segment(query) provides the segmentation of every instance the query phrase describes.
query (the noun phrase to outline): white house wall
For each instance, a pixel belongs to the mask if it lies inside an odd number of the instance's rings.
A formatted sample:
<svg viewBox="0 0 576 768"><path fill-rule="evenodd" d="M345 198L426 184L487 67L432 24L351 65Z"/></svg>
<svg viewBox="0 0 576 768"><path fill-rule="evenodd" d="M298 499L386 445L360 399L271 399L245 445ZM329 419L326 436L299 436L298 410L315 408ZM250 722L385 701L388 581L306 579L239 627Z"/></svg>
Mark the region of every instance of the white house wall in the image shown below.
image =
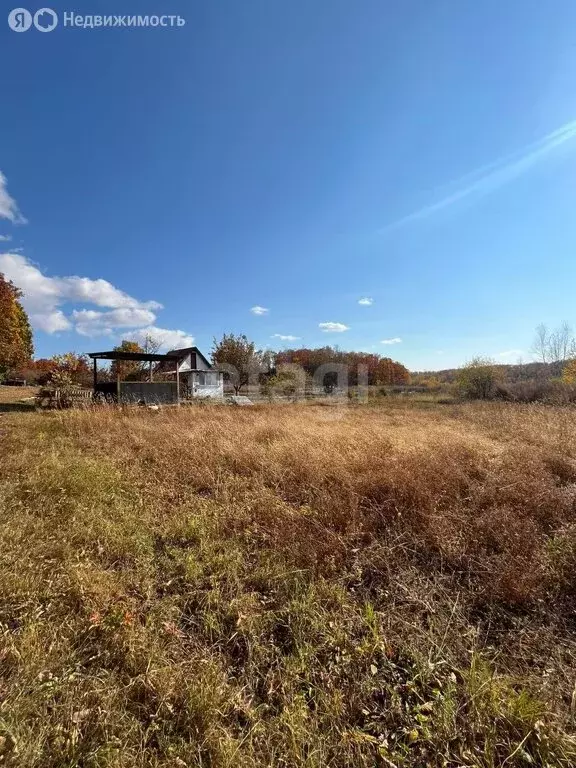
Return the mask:
<svg viewBox="0 0 576 768"><path fill-rule="evenodd" d="M191 354L188 354L181 362L179 365L179 371L182 372L190 371L192 366L191 365Z"/></svg>
<svg viewBox="0 0 576 768"><path fill-rule="evenodd" d="M200 354L196 354L196 369L199 370L211 370L211 366L206 364L202 358Z"/></svg>
<svg viewBox="0 0 576 768"><path fill-rule="evenodd" d="M195 366L193 366L191 361L192 353L189 353L182 361L179 366L179 372L186 372L192 370L211 370L211 366L204 361L200 354L195 354L196 362Z"/></svg>
<svg viewBox="0 0 576 768"><path fill-rule="evenodd" d="M217 384L211 385L202 385L197 382L196 370L188 373L181 378L186 382L192 397L205 398L223 398L224 392L223 374L212 370L212 372L217 378Z"/></svg>

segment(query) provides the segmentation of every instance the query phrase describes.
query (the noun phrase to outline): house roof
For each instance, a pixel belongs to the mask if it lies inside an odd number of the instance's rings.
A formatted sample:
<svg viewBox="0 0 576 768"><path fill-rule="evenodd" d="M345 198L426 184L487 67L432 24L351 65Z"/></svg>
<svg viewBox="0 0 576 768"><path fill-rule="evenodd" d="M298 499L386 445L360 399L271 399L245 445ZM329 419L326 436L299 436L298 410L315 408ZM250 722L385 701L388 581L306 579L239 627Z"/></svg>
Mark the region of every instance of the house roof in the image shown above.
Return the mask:
<svg viewBox="0 0 576 768"><path fill-rule="evenodd" d="M172 350L167 354L172 355L176 355L180 358L186 357L189 354L194 353L201 358L208 367L212 369L212 365L209 361L196 346L191 347Z"/></svg>
<svg viewBox="0 0 576 768"><path fill-rule="evenodd" d="M192 353L198 355L205 363L212 370L212 365L200 351L196 346L185 348L172 350L165 354L138 352L130 352L113 350L109 351L101 352L88 353L88 357L94 360L100 359L107 360L140 361L149 362L164 362L181 360Z"/></svg>

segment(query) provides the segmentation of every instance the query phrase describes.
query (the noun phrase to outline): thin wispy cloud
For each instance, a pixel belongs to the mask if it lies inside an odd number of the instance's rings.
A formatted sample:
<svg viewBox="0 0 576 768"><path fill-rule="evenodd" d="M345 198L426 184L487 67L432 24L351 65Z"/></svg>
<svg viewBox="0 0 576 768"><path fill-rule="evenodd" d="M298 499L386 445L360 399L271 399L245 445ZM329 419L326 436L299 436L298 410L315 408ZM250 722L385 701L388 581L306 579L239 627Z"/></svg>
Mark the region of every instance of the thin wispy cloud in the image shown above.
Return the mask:
<svg viewBox="0 0 576 768"><path fill-rule="evenodd" d="M260 316L269 314L269 309L258 305L251 307L250 312L255 315Z"/></svg>
<svg viewBox="0 0 576 768"><path fill-rule="evenodd" d="M556 148L576 138L576 119L517 151L476 169L448 185L456 190L437 201L418 209L381 229L379 233L384 233L397 229L415 221L429 217L473 195L480 196L494 191L515 179L543 160Z"/></svg>
<svg viewBox="0 0 576 768"><path fill-rule="evenodd" d="M373 298L369 297L363 297L358 300L358 304L362 306L371 306L374 302Z"/></svg>
<svg viewBox="0 0 576 768"><path fill-rule="evenodd" d="M11 240L11 236L9 235L0 235L0 242L8 242Z"/></svg>
<svg viewBox="0 0 576 768"><path fill-rule="evenodd" d="M336 322L323 322L319 324L319 328L324 332L334 332L339 333L344 332L350 329L349 327L342 323Z"/></svg>
<svg viewBox="0 0 576 768"><path fill-rule="evenodd" d="M395 338L383 339L380 343L386 345L391 345L401 343L402 339L398 337L393 337Z"/></svg>

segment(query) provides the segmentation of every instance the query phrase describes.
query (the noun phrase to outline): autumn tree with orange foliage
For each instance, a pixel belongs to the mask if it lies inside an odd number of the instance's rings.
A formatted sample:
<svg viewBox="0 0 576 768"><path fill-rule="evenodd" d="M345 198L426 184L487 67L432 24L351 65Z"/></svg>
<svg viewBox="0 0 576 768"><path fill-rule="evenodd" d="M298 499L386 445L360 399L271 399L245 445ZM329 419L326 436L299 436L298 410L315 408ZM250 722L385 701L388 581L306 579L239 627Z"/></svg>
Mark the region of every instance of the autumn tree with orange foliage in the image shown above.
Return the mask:
<svg viewBox="0 0 576 768"><path fill-rule="evenodd" d="M110 369L112 380L116 379L118 375L125 380L138 380L143 374L143 365L141 361L113 361ZM119 346L114 347L114 351L119 352L134 353L141 354L145 352L139 343L128 340L123 340Z"/></svg>
<svg viewBox="0 0 576 768"><path fill-rule="evenodd" d="M330 364L345 365L348 369L348 383L353 386L359 384L359 374L363 369L367 376L368 384L395 385L409 384L410 376L408 369L400 363L389 358L370 353L358 352L348 352L327 346L321 348L311 349L307 348L283 350L276 353L276 367L289 364L297 365L303 368L308 376L312 376L320 366Z"/></svg>
<svg viewBox="0 0 576 768"><path fill-rule="evenodd" d="M33 357L33 344L32 333L27 315L20 302L21 292L11 281L5 279L4 275L0 272L0 375L22 366Z"/></svg>
<svg viewBox="0 0 576 768"><path fill-rule="evenodd" d="M562 382L566 384L572 385L576 384L576 358L568 361L563 370L561 378Z"/></svg>

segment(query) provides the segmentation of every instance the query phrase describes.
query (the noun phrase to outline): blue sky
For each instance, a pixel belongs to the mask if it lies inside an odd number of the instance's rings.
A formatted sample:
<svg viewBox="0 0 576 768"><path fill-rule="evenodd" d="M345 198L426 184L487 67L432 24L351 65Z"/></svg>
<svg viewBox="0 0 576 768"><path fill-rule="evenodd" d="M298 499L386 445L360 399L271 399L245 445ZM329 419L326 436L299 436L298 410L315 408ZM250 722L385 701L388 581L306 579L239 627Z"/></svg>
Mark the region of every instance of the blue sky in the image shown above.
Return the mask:
<svg viewBox="0 0 576 768"><path fill-rule="evenodd" d="M571 1L365 0L209 1L91 0L79 9L62 2L50 4L62 17L64 11L99 14L181 14L187 23L176 29L57 29L44 35L33 28L17 35L0 19L0 59L3 65L0 136L0 237L0 268L23 287L36 330L36 355L105 349L146 327L159 328L166 343L193 340L204 351L225 331L245 332L261 346L333 344L389 354L413 369L450 367L480 353L513 362L520 356L527 360L535 325L576 321L575 305L576 69L576 5Z"/></svg>

